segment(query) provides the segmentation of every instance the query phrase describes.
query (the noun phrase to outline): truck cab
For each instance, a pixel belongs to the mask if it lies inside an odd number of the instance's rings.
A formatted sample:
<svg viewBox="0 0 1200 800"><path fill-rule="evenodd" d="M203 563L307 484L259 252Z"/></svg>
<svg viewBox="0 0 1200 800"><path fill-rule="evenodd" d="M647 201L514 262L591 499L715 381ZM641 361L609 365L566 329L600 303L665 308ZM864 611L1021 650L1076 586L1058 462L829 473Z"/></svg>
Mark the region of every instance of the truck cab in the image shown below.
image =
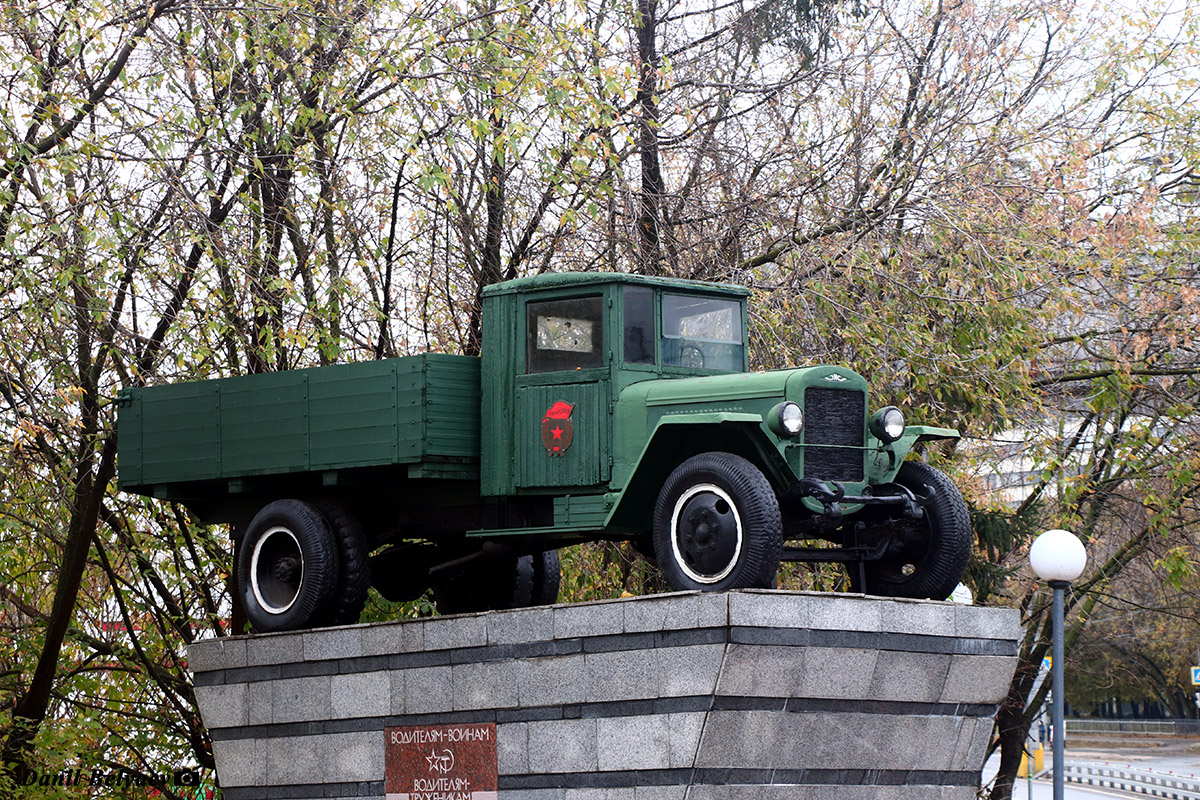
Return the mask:
<svg viewBox="0 0 1200 800"><path fill-rule="evenodd" d="M748 372L748 289L726 285L626 275L589 273L543 275L489 287L484 294L482 489L486 495L553 497L553 523L522 534L634 540L654 556L674 588L726 588L773 585L779 560L846 561L855 587L911 596L946 597L960 578L969 551L970 531L962 496L939 471L905 459L917 442L958 437L954 430L904 424L902 412L891 406L870 411L866 379L844 367L820 366L755 373ZM820 547L784 546L785 541L821 540ZM741 567L733 553L763 561ZM750 529L761 511L765 532ZM934 496L947 508L930 511Z"/></svg>

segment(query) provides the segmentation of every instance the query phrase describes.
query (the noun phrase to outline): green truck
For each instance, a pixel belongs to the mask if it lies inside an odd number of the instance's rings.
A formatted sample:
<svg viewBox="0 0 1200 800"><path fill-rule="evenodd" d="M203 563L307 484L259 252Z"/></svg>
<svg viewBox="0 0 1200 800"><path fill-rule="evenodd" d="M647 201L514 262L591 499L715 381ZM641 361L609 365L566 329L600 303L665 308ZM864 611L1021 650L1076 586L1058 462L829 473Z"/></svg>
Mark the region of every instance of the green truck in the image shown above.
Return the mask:
<svg viewBox="0 0 1200 800"><path fill-rule="evenodd" d="M918 442L959 437L955 430L907 425L897 407L869 410L867 380L846 368L827 366L748 372L746 289L719 284L606 273L542 274L488 287L484 292L482 357L435 354L124 390L118 400L120 489L183 504L202 522L231 524L237 598L256 631L289 630L357 621L370 585L391 601L415 599L431 589L440 611L450 613L554 603L559 583L557 548L589 540L628 540L656 560L669 586L678 590L772 587L781 561L843 562L853 589L878 595L946 599L961 578L971 547L970 521L961 493L940 471L906 457Z"/></svg>

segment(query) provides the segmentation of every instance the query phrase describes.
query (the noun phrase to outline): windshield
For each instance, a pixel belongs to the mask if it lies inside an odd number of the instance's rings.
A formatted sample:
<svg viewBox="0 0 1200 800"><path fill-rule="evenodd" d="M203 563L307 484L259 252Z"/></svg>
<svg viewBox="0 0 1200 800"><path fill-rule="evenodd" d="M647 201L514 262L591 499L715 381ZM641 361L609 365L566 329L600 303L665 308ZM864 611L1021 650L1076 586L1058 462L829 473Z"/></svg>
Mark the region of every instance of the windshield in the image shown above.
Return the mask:
<svg viewBox="0 0 1200 800"><path fill-rule="evenodd" d="M736 372L744 369L741 304L736 301L664 293L662 310L663 332L663 365Z"/></svg>

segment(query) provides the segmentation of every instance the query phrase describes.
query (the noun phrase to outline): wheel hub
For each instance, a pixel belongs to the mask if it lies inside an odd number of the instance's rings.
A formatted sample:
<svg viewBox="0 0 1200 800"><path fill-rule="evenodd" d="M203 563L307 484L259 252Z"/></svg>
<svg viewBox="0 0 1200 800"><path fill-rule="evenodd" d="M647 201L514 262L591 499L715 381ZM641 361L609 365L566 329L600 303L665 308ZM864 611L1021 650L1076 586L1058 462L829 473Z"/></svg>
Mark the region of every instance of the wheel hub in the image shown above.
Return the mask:
<svg viewBox="0 0 1200 800"><path fill-rule="evenodd" d="M274 577L281 582L289 584L295 584L297 575L301 566L300 560L293 556L286 556L276 561L273 571Z"/></svg>
<svg viewBox="0 0 1200 800"><path fill-rule="evenodd" d="M278 526L265 532L255 543L251 559L250 572L251 589L259 606L269 614L283 614L293 605L299 595L303 577L303 554L295 534L286 527Z"/></svg>
<svg viewBox="0 0 1200 800"><path fill-rule="evenodd" d="M673 545L678 564L690 578L701 583L716 583L728 576L736 564L742 547L742 528L740 518L727 493L719 487L709 484L690 487L677 501L673 518Z"/></svg>

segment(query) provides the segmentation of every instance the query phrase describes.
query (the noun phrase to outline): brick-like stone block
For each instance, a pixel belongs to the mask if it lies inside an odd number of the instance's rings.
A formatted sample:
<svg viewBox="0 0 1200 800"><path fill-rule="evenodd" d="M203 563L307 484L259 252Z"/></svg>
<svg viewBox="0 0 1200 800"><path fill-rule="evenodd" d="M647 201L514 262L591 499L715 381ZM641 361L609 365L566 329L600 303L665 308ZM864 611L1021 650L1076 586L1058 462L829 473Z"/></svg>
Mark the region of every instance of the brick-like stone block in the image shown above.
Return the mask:
<svg viewBox="0 0 1200 800"><path fill-rule="evenodd" d="M695 765L703 730L707 715L705 712L682 712L667 715L670 741L669 768L689 768Z"/></svg>
<svg viewBox="0 0 1200 800"><path fill-rule="evenodd" d="M554 609L549 607L497 612L486 616L487 632L487 644L492 645L514 644L529 642L548 641L554 637Z"/></svg>
<svg viewBox="0 0 1200 800"><path fill-rule="evenodd" d="M506 789L502 793L504 800L565 800L567 790L560 788L545 788L543 789Z"/></svg>
<svg viewBox="0 0 1200 800"><path fill-rule="evenodd" d="M586 674L586 699L590 702L604 702L658 697L663 678L656 673L657 659L654 650L632 650L600 653L588 653L584 655Z"/></svg>
<svg viewBox="0 0 1200 800"><path fill-rule="evenodd" d="M686 800L688 786L640 786L635 789L634 800Z"/></svg>
<svg viewBox="0 0 1200 800"><path fill-rule="evenodd" d="M803 597L808 613L806 624L809 629L820 630L859 631L874 632L883 630L881 604L877 599L856 595L818 594L810 594Z"/></svg>
<svg viewBox="0 0 1200 800"><path fill-rule="evenodd" d="M956 655L952 657L941 698L941 702L970 703L998 703L1004 698L1016 667L1016 658L1007 657Z"/></svg>
<svg viewBox="0 0 1200 800"><path fill-rule="evenodd" d="M965 762L972 770L976 764L982 766L990 742L994 724L991 719L976 719L964 764Z"/></svg>
<svg viewBox="0 0 1200 800"><path fill-rule="evenodd" d="M602 771L665 769L670 765L670 726L666 715L650 715L646 716L626 716L598 719L596 727L598 767Z"/></svg>
<svg viewBox="0 0 1200 800"><path fill-rule="evenodd" d="M569 719L528 722L528 746L530 771L536 774L549 773L591 772L598 769L597 750L596 719Z"/></svg>
<svg viewBox="0 0 1200 800"><path fill-rule="evenodd" d="M964 718L959 720L958 735L952 756L952 764L965 764L974 739L975 726L985 722L990 732L994 724L991 718L982 719L977 718Z"/></svg>
<svg viewBox="0 0 1200 800"><path fill-rule="evenodd" d="M497 744L498 770L500 775L529 774L528 724L523 722L502 724L497 726Z"/></svg>
<svg viewBox="0 0 1200 800"><path fill-rule="evenodd" d="M966 638L999 639L1017 640L1021 634L1019 613L1016 609L962 605L956 605L956 615L955 636Z"/></svg>
<svg viewBox="0 0 1200 800"><path fill-rule="evenodd" d="M782 697L795 696L803 685L805 655L809 648L782 646L729 644L721 670L717 692L721 696ZM869 670L865 683L869 686L870 674ZM824 696L820 695L807 695L802 693L798 696Z"/></svg>
<svg viewBox="0 0 1200 800"><path fill-rule="evenodd" d="M331 762L327 779L332 782L366 782L378 780L384 773L384 732L381 730L350 733L332 734L316 737L320 740L319 745Z"/></svg>
<svg viewBox="0 0 1200 800"><path fill-rule="evenodd" d="M651 668L657 676L657 694L661 697L711 695L715 688L725 653L725 644L662 647L654 650Z"/></svg>
<svg viewBox="0 0 1200 800"><path fill-rule="evenodd" d="M435 617L424 621L424 646L426 651L460 648L482 647L487 645L487 620L485 614L472 614L444 617Z"/></svg>
<svg viewBox="0 0 1200 800"><path fill-rule="evenodd" d="M410 714L443 712L453 707L453 685L452 668L448 666L417 668L404 671L404 703L400 713Z"/></svg>
<svg viewBox="0 0 1200 800"><path fill-rule="evenodd" d="M334 719L377 717L391 713L391 674L385 671L366 672L331 676L330 717Z"/></svg>
<svg viewBox="0 0 1200 800"><path fill-rule="evenodd" d="M514 661L476 662L452 666L453 698L453 710L464 710L488 708L503 709L517 706L519 697L518 674L518 664Z"/></svg>
<svg viewBox="0 0 1200 800"><path fill-rule="evenodd" d="M267 740L263 739L239 740L214 740L212 744L214 757L218 766L221 785L227 788L246 786L267 786Z"/></svg>
<svg viewBox="0 0 1200 800"><path fill-rule="evenodd" d="M394 670L389 672L389 696L390 710L391 714L396 715L405 713L406 682L405 678L408 671L404 670Z"/></svg>
<svg viewBox="0 0 1200 800"><path fill-rule="evenodd" d="M194 673L201 672L209 672L222 669L239 669L247 666L247 639L243 637L233 638L224 637L194 642L186 647L187 667Z"/></svg>
<svg viewBox="0 0 1200 800"><path fill-rule="evenodd" d="M809 595L767 590L744 590L728 593L728 614L729 624L733 626L790 628L807 628Z"/></svg>
<svg viewBox="0 0 1200 800"><path fill-rule="evenodd" d="M250 637L245 640L247 664L251 666L258 666L299 662L303 660L303 635L285 633L281 634L263 634Z"/></svg>
<svg viewBox="0 0 1200 800"><path fill-rule="evenodd" d="M322 744L325 737L309 735L300 736L276 737L267 740L267 772L266 777L268 786L314 783L324 781L330 755Z"/></svg>
<svg viewBox="0 0 1200 800"><path fill-rule="evenodd" d="M231 684L232 685L196 686L195 691L196 699L206 727L210 729L217 729L244 726L249 724L248 709L245 684Z"/></svg>
<svg viewBox="0 0 1200 800"><path fill-rule="evenodd" d="M870 699L876 664L881 652L874 649L848 648L809 647L803 649L803 672L794 696L808 698L822 698L848 700Z"/></svg>
<svg viewBox="0 0 1200 800"><path fill-rule="evenodd" d="M407 620L391 623L384 623L365 626L361 628L361 649L364 656L389 655L424 651L424 620Z"/></svg>
<svg viewBox="0 0 1200 800"><path fill-rule="evenodd" d="M880 651L877 657L870 692L872 699L917 702L938 702L941 697L951 658L949 654L925 653L902 651Z"/></svg>
<svg viewBox="0 0 1200 800"><path fill-rule="evenodd" d="M274 690L273 681L259 681L245 684L248 724L253 725L262 725L271 724L273 720Z"/></svg>
<svg viewBox="0 0 1200 800"><path fill-rule="evenodd" d="M905 599L895 599L890 602L880 605L881 623L881 631L951 637L955 637L957 615L955 605L949 602Z"/></svg>
<svg viewBox="0 0 1200 800"><path fill-rule="evenodd" d="M714 711L709 713L704 728L696 762L696 767L733 768L768 768L774 765L779 746L783 741L782 728L788 717L799 718L806 715L795 714L791 715L765 711Z"/></svg>
<svg viewBox="0 0 1200 800"><path fill-rule="evenodd" d="M308 631L303 634L303 656L305 661L317 661L360 657L362 653L362 629L357 626L331 629Z"/></svg>
<svg viewBox="0 0 1200 800"><path fill-rule="evenodd" d="M617 787L615 788L574 788L566 790L566 800L636 800L635 788L631 787Z"/></svg>
<svg viewBox="0 0 1200 800"><path fill-rule="evenodd" d="M586 701L589 691L587 670L583 653L562 656L517 660L517 681L520 705L527 708L580 703Z"/></svg>
<svg viewBox="0 0 1200 800"><path fill-rule="evenodd" d="M728 600L726 595L720 593L678 592L630 599L624 603L624 630L628 633L636 633L658 631L671 631L724 626L728 623Z"/></svg>
<svg viewBox="0 0 1200 800"><path fill-rule="evenodd" d="M282 723L323 720L331 717L331 676L317 676L302 678L284 679L273 681L272 722L277 724Z"/></svg>
<svg viewBox="0 0 1200 800"><path fill-rule="evenodd" d="M607 601L603 602L576 605L554 606L554 638L559 639L616 634L624 632L624 603L620 601Z"/></svg>

